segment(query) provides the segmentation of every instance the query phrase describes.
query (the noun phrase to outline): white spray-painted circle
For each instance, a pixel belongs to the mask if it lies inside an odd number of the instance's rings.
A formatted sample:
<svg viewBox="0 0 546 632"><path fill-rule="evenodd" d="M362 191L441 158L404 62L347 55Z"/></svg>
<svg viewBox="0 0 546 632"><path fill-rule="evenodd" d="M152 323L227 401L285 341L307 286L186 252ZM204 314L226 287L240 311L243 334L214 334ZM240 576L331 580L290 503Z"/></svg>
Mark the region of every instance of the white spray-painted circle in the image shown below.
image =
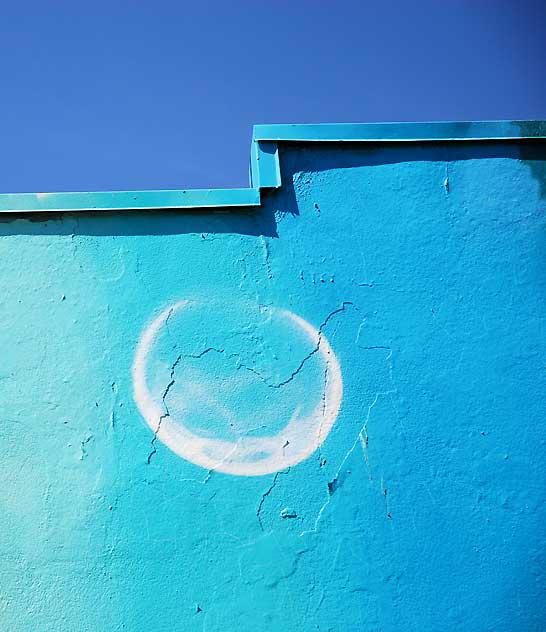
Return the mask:
<svg viewBox="0 0 546 632"><path fill-rule="evenodd" d="M310 414L300 416L300 407L296 409L283 429L273 436L259 437L242 437L235 441L198 436L187 428L181 420L165 414L164 403L150 392L146 376L148 360L158 333L174 313L187 307L190 301L182 300L168 307L157 316L143 332L137 346L132 369L134 399L142 415L159 440L180 457L204 468L240 476L258 476L273 473L297 464L315 452L328 435L338 415L342 398L343 386L340 365L325 335L302 318L290 311L274 308L276 312L298 327L316 348L325 365L324 392L319 395L317 405Z"/></svg>

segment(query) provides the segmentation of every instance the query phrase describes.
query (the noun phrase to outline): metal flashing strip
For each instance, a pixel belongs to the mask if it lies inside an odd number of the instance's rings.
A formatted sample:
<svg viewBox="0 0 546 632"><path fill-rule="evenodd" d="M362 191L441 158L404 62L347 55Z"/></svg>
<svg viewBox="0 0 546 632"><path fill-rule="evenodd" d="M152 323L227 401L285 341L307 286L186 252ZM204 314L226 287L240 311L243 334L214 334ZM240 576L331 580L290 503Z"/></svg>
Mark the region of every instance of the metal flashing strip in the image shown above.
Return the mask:
<svg viewBox="0 0 546 632"><path fill-rule="evenodd" d="M546 139L546 120L527 121L443 122L417 123L378 123L296 124L255 125L252 138L250 168L250 188L137 191L81 192L0 194L0 213L22 214L42 212L71 212L200 209L261 206L261 189L280 188L281 182L278 142L408 142Z"/></svg>
<svg viewBox="0 0 546 632"><path fill-rule="evenodd" d="M70 212L151 210L170 209L200 209L230 207L255 207L260 205L260 190L253 188L243 188L239 189L204 189L182 190L129 191L93 192L29 193L15 194L0 194L0 213Z"/></svg>
<svg viewBox="0 0 546 632"><path fill-rule="evenodd" d="M493 140L528 139L546 139L546 121L537 120L533 121L433 122L373 123L297 124L254 125L254 141L286 141L329 142L412 142L436 141Z"/></svg>

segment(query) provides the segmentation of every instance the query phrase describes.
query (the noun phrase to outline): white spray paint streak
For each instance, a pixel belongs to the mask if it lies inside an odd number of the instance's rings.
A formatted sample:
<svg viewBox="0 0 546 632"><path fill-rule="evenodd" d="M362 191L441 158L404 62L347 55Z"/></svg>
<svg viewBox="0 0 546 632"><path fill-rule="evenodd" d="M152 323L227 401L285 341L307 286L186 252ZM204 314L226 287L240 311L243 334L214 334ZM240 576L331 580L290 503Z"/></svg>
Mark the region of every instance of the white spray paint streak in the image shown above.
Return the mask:
<svg viewBox="0 0 546 632"><path fill-rule="evenodd" d="M207 469L242 476L260 476L286 469L306 459L322 444L333 426L338 415L342 399L343 387L340 365L324 333L297 315L287 310L276 309L277 313L285 317L302 330L316 347L326 365L327 378L324 391L318 399L318 404L309 415L300 418L300 406L296 409L288 423L278 434L268 437L242 437L235 442L198 436L191 432L180 420L165 414L163 402L153 396L148 387L146 376L148 359L158 333L172 314L188 305L190 301L182 300L170 306L160 313L144 331L137 346L132 371L135 402L144 418L159 440L180 457Z"/></svg>

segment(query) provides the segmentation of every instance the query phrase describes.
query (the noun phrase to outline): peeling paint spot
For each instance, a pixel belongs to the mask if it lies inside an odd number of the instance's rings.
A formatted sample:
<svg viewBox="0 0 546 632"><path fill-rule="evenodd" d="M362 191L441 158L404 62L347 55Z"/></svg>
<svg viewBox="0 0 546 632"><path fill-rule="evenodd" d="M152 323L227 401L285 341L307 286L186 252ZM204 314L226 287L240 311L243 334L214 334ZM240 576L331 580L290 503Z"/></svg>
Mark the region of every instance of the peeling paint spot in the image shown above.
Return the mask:
<svg viewBox="0 0 546 632"><path fill-rule="evenodd" d="M446 194L446 195L450 193L450 187L449 170L449 166L450 165L446 164L445 177L443 183L443 187Z"/></svg>
<svg viewBox="0 0 546 632"><path fill-rule="evenodd" d="M281 510L280 515L282 519L293 519L298 517L298 515L296 511L290 508L285 508Z"/></svg>
<svg viewBox="0 0 546 632"><path fill-rule="evenodd" d="M93 436L93 435L89 434L81 441L80 446L81 453L80 456L80 460L84 460L85 457L86 459L87 454L87 450L85 446L92 440Z"/></svg>

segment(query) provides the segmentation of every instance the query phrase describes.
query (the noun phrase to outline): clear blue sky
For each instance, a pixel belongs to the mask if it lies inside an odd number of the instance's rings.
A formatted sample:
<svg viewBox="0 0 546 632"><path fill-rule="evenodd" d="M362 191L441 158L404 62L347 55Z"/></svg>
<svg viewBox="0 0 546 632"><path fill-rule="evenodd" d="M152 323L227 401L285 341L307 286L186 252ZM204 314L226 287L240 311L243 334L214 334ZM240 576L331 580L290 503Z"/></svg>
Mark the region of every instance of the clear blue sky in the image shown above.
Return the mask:
<svg viewBox="0 0 546 632"><path fill-rule="evenodd" d="M0 13L0 139L0 188L1 192L128 189L227 187L246 186L251 128L254 123L496 119L546 118L546 1L506 0L387 2L277 1L187 2L183 0L83 1L22 0L3 4Z"/></svg>

